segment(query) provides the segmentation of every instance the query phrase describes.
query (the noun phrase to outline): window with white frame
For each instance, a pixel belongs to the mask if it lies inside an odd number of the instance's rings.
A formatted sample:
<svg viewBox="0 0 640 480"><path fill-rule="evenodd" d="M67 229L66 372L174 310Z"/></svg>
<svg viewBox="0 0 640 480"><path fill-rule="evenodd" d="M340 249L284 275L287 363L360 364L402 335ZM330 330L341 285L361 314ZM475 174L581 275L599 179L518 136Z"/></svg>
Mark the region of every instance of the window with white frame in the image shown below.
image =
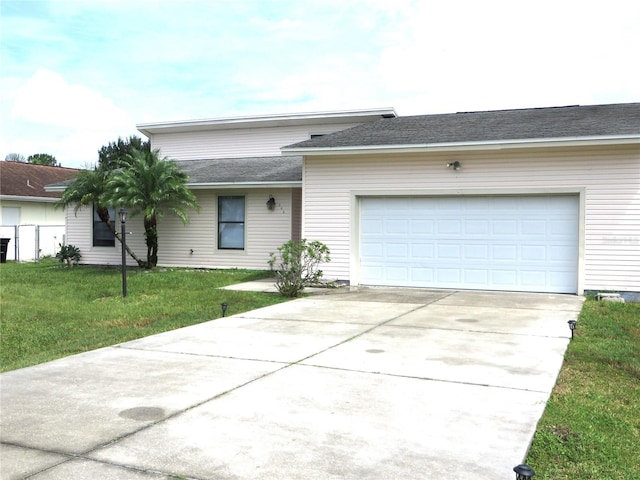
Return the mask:
<svg viewBox="0 0 640 480"><path fill-rule="evenodd" d="M218 249L225 249L243 250L245 246L245 196L218 196Z"/></svg>

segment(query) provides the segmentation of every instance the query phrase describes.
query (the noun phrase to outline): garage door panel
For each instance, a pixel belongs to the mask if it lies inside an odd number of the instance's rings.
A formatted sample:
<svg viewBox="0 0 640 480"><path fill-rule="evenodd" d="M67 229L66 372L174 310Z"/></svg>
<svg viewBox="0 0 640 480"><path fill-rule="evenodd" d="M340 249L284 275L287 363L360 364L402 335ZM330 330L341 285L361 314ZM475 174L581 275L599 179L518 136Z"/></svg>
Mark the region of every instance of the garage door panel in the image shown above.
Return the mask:
<svg viewBox="0 0 640 480"><path fill-rule="evenodd" d="M406 259L408 256L409 245L405 243L388 243L386 248L385 255L389 258Z"/></svg>
<svg viewBox="0 0 640 480"><path fill-rule="evenodd" d="M378 285L472 288L571 293L577 291L577 256L578 196L536 196L528 197L506 196L469 197L450 197L364 198L361 203L360 283Z"/></svg>
<svg viewBox="0 0 640 480"><path fill-rule="evenodd" d="M429 244L417 243L413 243L411 246L411 257L413 261L434 260L434 245Z"/></svg>

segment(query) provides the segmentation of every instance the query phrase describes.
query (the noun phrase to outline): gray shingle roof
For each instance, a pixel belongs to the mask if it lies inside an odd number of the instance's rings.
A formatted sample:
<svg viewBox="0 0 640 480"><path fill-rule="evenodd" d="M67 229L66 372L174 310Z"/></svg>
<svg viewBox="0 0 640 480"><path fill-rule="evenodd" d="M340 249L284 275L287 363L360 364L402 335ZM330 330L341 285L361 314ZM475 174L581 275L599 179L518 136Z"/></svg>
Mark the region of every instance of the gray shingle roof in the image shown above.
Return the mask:
<svg viewBox="0 0 640 480"><path fill-rule="evenodd" d="M287 146L284 150L291 148L326 148L407 145L420 145L450 143L487 142L506 140L520 140L593 137L631 135L640 135L640 103L540 108L513 110L470 112L432 115L410 116L384 119L364 124L342 131Z"/></svg>
<svg viewBox="0 0 640 480"><path fill-rule="evenodd" d="M196 184L253 183L291 182L302 182L302 157L297 156L289 157L258 157L190 160L177 162L183 171L189 175L188 185Z"/></svg>

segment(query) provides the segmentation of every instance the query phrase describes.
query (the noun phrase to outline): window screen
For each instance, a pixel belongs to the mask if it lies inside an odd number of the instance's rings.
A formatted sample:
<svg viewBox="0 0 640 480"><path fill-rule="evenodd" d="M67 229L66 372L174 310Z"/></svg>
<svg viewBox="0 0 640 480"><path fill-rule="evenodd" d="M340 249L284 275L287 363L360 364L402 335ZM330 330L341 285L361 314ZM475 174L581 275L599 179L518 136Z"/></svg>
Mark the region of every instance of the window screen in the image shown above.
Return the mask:
<svg viewBox="0 0 640 480"><path fill-rule="evenodd" d="M244 249L245 235L245 196L220 196L218 199L218 249Z"/></svg>

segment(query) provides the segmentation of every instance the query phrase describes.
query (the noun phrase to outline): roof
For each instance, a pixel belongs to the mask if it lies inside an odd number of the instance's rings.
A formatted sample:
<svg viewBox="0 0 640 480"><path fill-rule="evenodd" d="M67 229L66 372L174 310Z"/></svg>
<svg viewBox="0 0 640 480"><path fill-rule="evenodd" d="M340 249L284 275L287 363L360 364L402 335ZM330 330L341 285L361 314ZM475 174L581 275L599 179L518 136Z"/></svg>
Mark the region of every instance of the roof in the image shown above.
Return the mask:
<svg viewBox="0 0 640 480"><path fill-rule="evenodd" d="M219 130L264 127L278 127L290 125L311 125L334 124L338 120L345 123L354 122L369 122L383 118L396 117L397 115L393 108L379 108L375 109L335 111L268 115L202 119L165 122L142 123L135 126L142 133L148 136L157 133L193 131L202 130Z"/></svg>
<svg viewBox="0 0 640 480"><path fill-rule="evenodd" d="M198 186L202 187L244 184L263 184L267 185L280 184L302 184L302 156L276 157L261 157L239 158L211 159L191 160L176 162L179 166L189 177L187 185L193 188Z"/></svg>
<svg viewBox="0 0 640 480"><path fill-rule="evenodd" d="M509 144L574 139L634 138L637 142L640 137L640 103L539 108L513 110L489 111L399 117L380 120L284 147L282 151L286 154L307 154L311 152L332 151L348 149L359 150L386 147L414 147L465 146L485 144Z"/></svg>
<svg viewBox="0 0 640 480"><path fill-rule="evenodd" d="M190 177L186 185L192 188L224 187L241 185L248 186L286 186L300 185L302 181L302 156L272 156L270 157L260 157L203 159L176 161L177 165ZM47 191L62 192L68 187L70 180L47 185Z"/></svg>
<svg viewBox="0 0 640 480"><path fill-rule="evenodd" d="M56 199L61 196L59 192L55 192L45 191L45 185L62 182L68 180L77 174L78 170L69 168L48 166L20 162L0 161L0 196L6 199L6 197L20 197L23 199L40 199L47 198Z"/></svg>

